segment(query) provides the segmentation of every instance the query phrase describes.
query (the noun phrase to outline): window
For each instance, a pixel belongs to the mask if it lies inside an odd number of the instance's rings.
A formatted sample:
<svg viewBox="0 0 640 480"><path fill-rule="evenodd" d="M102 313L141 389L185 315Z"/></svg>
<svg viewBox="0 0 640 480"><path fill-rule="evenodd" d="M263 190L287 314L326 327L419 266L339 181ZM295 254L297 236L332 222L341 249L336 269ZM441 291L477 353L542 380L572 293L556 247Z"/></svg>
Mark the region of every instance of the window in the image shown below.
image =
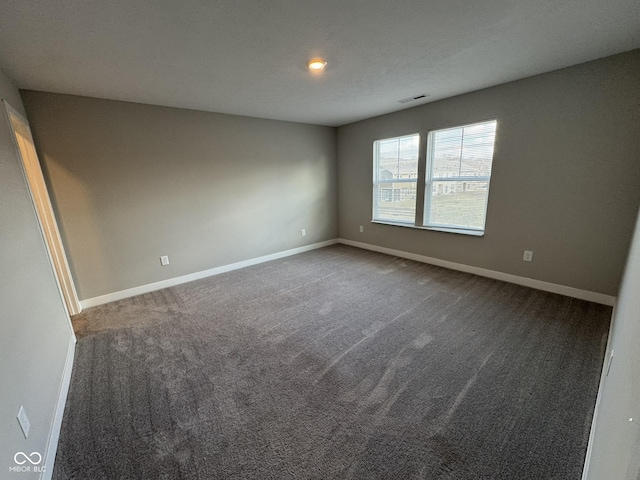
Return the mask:
<svg viewBox="0 0 640 480"><path fill-rule="evenodd" d="M493 120L479 123L432 131L427 136L426 158L418 157L420 139L418 134L382 140L374 141L374 169L373 220L385 223L400 224L479 235L484 231L497 122ZM424 189L418 187L418 165L424 168ZM423 213L415 210L417 205L424 205Z"/></svg>
<svg viewBox="0 0 640 480"><path fill-rule="evenodd" d="M429 132L427 142L427 158L424 219L424 227L438 227L484 231L489 187L496 129L496 120L434 131Z"/></svg>
<svg viewBox="0 0 640 480"><path fill-rule="evenodd" d="M374 141L373 201L373 220L394 223L415 223L418 176L418 155L420 138L418 134Z"/></svg>

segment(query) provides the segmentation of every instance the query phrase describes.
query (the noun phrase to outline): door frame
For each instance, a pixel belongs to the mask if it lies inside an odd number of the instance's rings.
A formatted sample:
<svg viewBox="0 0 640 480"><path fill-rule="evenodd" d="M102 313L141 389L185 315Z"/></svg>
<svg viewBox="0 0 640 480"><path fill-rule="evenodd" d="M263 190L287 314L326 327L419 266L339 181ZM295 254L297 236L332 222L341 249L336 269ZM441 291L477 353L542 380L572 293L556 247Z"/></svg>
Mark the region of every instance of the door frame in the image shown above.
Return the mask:
<svg viewBox="0 0 640 480"><path fill-rule="evenodd" d="M79 313L83 310L79 301L62 241L46 184L38 158L28 121L4 99L2 99L7 120L11 129L14 146L21 162L22 169L29 191L47 251L54 273L60 294L69 316ZM36 162L31 161L31 169L28 162L23 156L23 152L19 144L14 119L22 124L28 133Z"/></svg>

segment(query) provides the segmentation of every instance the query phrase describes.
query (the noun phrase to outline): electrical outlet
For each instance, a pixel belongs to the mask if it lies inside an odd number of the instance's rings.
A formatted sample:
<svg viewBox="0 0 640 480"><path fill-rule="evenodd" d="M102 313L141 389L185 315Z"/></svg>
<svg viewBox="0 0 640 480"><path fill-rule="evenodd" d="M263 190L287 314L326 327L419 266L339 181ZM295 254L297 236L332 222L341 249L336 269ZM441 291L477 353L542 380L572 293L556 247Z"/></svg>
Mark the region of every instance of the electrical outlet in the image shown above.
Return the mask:
<svg viewBox="0 0 640 480"><path fill-rule="evenodd" d="M533 256L533 251L526 251L525 249L523 257L523 261L532 262Z"/></svg>
<svg viewBox="0 0 640 480"><path fill-rule="evenodd" d="M166 256L161 256L160 259L161 265L164 266L169 265L169 257L165 255Z"/></svg>
<svg viewBox="0 0 640 480"><path fill-rule="evenodd" d="M360 226L359 227L359 231L361 234L364 230L362 225Z"/></svg>
<svg viewBox="0 0 640 480"><path fill-rule="evenodd" d="M302 229L301 230L301 236L304 236L302 237L306 236L306 229L304 228Z"/></svg>
<svg viewBox="0 0 640 480"><path fill-rule="evenodd" d="M23 406L21 404L17 417L18 421L25 437L26 438L28 438L28 436L30 428L30 422L28 418L25 410Z"/></svg>

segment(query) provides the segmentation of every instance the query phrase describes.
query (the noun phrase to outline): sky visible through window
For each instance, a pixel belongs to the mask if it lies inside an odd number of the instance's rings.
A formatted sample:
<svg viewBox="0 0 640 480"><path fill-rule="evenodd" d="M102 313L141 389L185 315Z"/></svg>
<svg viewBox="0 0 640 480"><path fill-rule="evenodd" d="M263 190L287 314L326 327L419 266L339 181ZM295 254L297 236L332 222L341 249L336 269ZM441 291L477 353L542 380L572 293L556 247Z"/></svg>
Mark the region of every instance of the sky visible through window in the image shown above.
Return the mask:
<svg viewBox="0 0 640 480"><path fill-rule="evenodd" d="M417 171L419 144L419 135L403 137L379 141L379 166L382 178L390 174L393 178L407 178L411 175L417 175Z"/></svg>
<svg viewBox="0 0 640 480"><path fill-rule="evenodd" d="M433 179L457 176L490 176L493 155L496 126L496 122L487 122L464 127L453 128L434 132L433 139L434 162L433 169Z"/></svg>

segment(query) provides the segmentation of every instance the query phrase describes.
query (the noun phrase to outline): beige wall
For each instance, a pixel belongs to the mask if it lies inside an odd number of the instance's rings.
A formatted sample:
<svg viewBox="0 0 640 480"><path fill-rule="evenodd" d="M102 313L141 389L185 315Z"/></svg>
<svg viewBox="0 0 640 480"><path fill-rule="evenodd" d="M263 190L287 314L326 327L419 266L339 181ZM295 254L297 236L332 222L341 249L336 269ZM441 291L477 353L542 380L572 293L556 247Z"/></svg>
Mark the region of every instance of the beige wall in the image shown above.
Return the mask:
<svg viewBox="0 0 640 480"><path fill-rule="evenodd" d="M594 425L592 449L586 480L638 480L640 476L640 351L638 344L640 333L640 215L639 215L614 316L609 347L606 358L610 358L610 351L614 349L614 358L601 386L600 403L596 411L596 421Z"/></svg>
<svg viewBox="0 0 640 480"><path fill-rule="evenodd" d="M18 452L39 452L44 458L52 430L68 351L75 341L57 285L43 239L4 108L0 106L0 467L1 478L36 478L28 473L9 473L9 467L15 466L14 455ZM4 74L0 71L0 96L20 112L24 112L18 91ZM24 405L31 424L29 438L25 439L16 419L20 405Z"/></svg>
<svg viewBox="0 0 640 480"><path fill-rule="evenodd" d="M41 159L45 166L80 295L84 299L340 236L354 240L612 295L616 295L640 198L640 50L338 128L337 163L335 129L225 115L36 92L23 92ZM0 123L0 303L2 307L0 349L2 384L0 391L0 465L10 465L15 451L44 451L52 425L68 343L72 337L5 118ZM477 121L497 117L499 128L485 237L481 238L371 224L371 153L374 139ZM616 469L616 478L634 478L639 467L631 453L638 444L637 407L637 339L638 240L636 236L620 296L612 339L617 356L603 389L589 479L605 479ZM0 95L22 112L19 94L9 80L0 71ZM32 423L31 437L25 441L14 418L21 403L26 407ZM534 263L521 262L523 249L535 250ZM159 267L158 255L170 255L170 267ZM307 228L307 237L300 237L300 228Z"/></svg>
<svg viewBox="0 0 640 480"><path fill-rule="evenodd" d="M640 194L640 49L635 51L359 122L338 128L339 236L348 239L609 295L616 295L630 241ZM418 132L425 136L429 130L469 123L497 117L498 128L485 234L482 238L371 223L372 167L372 142L377 139ZM525 249L534 251L534 262L521 261ZM359 234L358 225L364 225L364 232Z"/></svg>
<svg viewBox="0 0 640 480"><path fill-rule="evenodd" d="M334 238L337 233L336 156L335 129L324 127L82 97L25 91L23 96L38 151L45 168L80 299L86 299ZM159 255L169 255L170 266L160 267ZM301 228L306 228L306 238L301 236Z"/></svg>

